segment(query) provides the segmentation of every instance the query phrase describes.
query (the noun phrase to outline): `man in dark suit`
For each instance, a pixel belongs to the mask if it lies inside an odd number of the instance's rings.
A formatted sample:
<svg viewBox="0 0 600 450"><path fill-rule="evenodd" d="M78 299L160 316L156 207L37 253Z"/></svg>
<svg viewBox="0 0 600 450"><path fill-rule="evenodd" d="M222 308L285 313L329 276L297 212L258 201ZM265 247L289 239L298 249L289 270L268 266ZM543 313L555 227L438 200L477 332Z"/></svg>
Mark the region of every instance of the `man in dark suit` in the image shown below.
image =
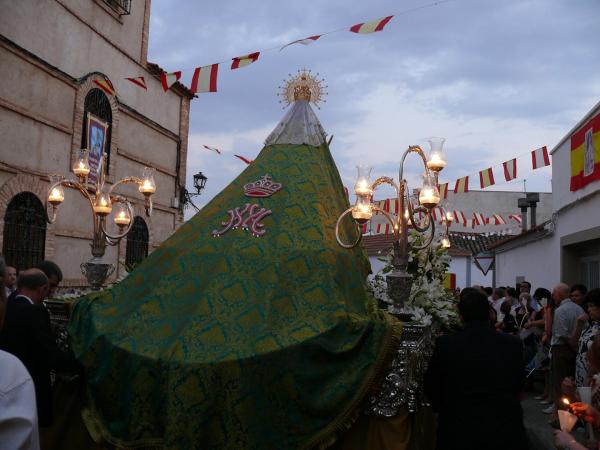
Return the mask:
<svg viewBox="0 0 600 450"><path fill-rule="evenodd" d="M524 372L521 343L518 338L498 332L489 325L489 303L485 295L478 292L469 292L460 299L458 308L465 325L464 330L437 338L435 349L425 379L425 389L434 411L438 413L437 450L525 450L529 448L523 424L523 416L519 397L524 381Z"/></svg>
<svg viewBox="0 0 600 450"><path fill-rule="evenodd" d="M52 334L49 315L42 303L48 292L49 287L48 278L40 269L28 269L19 275L17 283L18 294L7 302L4 326L0 333L0 348L18 357L27 368L34 382L35 386L39 421L39 426L50 426L52 422L52 397L50 373L51 369L71 369L76 367L74 359L69 355L59 350Z"/></svg>

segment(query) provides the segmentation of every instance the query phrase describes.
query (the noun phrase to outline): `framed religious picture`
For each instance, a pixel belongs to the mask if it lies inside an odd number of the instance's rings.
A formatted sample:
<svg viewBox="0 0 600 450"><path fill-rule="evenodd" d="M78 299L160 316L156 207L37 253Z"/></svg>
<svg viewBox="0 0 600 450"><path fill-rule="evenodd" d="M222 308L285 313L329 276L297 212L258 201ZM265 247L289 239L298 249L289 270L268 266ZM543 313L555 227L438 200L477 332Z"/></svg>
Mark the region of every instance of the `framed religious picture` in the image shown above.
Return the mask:
<svg viewBox="0 0 600 450"><path fill-rule="evenodd" d="M90 113L87 113L87 132L86 141L89 154L89 160L90 172L88 176L88 183L94 187L99 178L100 162L106 147L108 124Z"/></svg>

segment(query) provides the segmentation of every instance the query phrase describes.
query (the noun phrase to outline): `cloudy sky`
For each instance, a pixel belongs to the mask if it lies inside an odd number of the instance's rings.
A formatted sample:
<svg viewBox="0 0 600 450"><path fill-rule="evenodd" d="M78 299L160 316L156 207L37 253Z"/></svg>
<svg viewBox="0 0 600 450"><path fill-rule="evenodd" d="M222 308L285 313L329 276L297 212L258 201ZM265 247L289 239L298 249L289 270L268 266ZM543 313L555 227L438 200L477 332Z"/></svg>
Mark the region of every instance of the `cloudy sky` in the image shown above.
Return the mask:
<svg viewBox="0 0 600 450"><path fill-rule="evenodd" d="M195 67L228 60L219 68L218 93L204 94L192 101L188 165L188 189L191 189L191 175L201 170L208 178L206 189L196 203L202 207L246 167L233 154L254 158L262 148L264 140L284 114L276 93L284 78L304 67L325 77L329 95L317 114L327 132L334 135L331 149L345 185L353 186L357 164L371 164L375 175L395 176L402 151L410 144L426 145L427 136L445 136L448 165L440 181L452 181L523 154L519 162L520 180L505 184L499 167L495 172L499 190L523 190L522 178L527 179L527 191L551 191L549 167L532 172L528 152L545 144L550 150L600 98L600 67L597 20L600 15L599 0L454 0L427 7L429 0L372 0L368 2L333 0L305 0L301 2L226 0L212 2L152 0L149 59L169 71L183 70L187 85ZM345 31L329 34L310 46L294 45L282 51L265 51L257 62L240 70L229 71L229 58L284 45L290 41L343 28L397 13L383 32L361 35ZM419 167L416 160L407 166L409 183L416 184ZM224 150L221 156L202 148L202 143ZM471 178L471 187L478 187L478 178Z"/></svg>

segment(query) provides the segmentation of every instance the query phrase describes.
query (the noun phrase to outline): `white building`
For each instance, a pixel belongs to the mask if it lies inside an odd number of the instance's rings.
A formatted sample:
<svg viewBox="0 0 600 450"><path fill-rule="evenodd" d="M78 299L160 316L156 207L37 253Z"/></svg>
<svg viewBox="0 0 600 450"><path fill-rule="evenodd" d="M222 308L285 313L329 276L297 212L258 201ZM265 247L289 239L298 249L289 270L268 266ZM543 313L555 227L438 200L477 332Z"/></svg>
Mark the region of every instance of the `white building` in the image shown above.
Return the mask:
<svg viewBox="0 0 600 450"><path fill-rule="evenodd" d="M545 287L550 289L561 280L569 284L582 283L589 288L600 288L600 102L551 150L552 160L553 212L551 220L514 238L505 241L494 248L496 255L496 276L499 284L511 285L523 277L532 283L533 287ZM581 151L579 166L574 172L584 171L584 158L587 159L587 174L582 175L586 184L577 190L571 190L572 157Z"/></svg>

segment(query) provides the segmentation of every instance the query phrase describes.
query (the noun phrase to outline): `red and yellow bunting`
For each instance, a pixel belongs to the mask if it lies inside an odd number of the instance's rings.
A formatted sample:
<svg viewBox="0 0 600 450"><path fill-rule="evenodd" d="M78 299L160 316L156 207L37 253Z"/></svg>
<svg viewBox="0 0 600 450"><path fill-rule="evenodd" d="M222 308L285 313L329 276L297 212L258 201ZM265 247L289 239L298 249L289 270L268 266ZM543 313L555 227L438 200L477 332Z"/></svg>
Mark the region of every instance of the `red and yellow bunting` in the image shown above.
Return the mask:
<svg viewBox="0 0 600 450"><path fill-rule="evenodd" d="M259 59L260 52L255 52L250 54L242 56L232 58L231 70L233 70L244 67L253 63Z"/></svg>
<svg viewBox="0 0 600 450"><path fill-rule="evenodd" d="M192 93L213 92L217 92L217 86L218 64L213 64L213 65L196 68L193 75L192 82L190 89Z"/></svg>
<svg viewBox="0 0 600 450"><path fill-rule="evenodd" d="M457 193L464 193L468 192L468 184L469 178L470 177L466 176L456 180L454 191L455 195Z"/></svg>
<svg viewBox="0 0 600 450"><path fill-rule="evenodd" d="M575 191L584 187L594 181L600 180L600 113L587 122L575 133L571 137L571 167L570 190Z"/></svg>
<svg viewBox="0 0 600 450"><path fill-rule="evenodd" d="M175 83L181 78L182 73L181 71L178 71L170 73L163 72L161 75L161 83L164 91L167 92L171 86Z"/></svg>
<svg viewBox="0 0 600 450"><path fill-rule="evenodd" d="M510 160L503 163L503 167L504 171L505 179L507 182L512 180L516 178L517 176L517 162L516 158L514 158Z"/></svg>
<svg viewBox="0 0 600 450"><path fill-rule="evenodd" d="M386 25L394 16L392 15L379 19L369 22L357 24L351 27L348 31L361 34L365 34L382 31Z"/></svg>
<svg viewBox="0 0 600 450"><path fill-rule="evenodd" d="M438 189L440 194L440 198L445 199L447 199L448 191L448 183L443 183L438 185Z"/></svg>
<svg viewBox="0 0 600 450"><path fill-rule="evenodd" d="M480 182L480 186L482 189L490 186L495 184L492 168L488 168L479 172Z"/></svg>
<svg viewBox="0 0 600 450"><path fill-rule="evenodd" d="M108 95L114 96L116 95L116 91L114 87L110 81L106 79L102 79L98 80L93 80L94 83Z"/></svg>
<svg viewBox="0 0 600 450"><path fill-rule="evenodd" d="M548 153L547 147L544 146L531 152L533 170L550 165L550 159Z"/></svg>

